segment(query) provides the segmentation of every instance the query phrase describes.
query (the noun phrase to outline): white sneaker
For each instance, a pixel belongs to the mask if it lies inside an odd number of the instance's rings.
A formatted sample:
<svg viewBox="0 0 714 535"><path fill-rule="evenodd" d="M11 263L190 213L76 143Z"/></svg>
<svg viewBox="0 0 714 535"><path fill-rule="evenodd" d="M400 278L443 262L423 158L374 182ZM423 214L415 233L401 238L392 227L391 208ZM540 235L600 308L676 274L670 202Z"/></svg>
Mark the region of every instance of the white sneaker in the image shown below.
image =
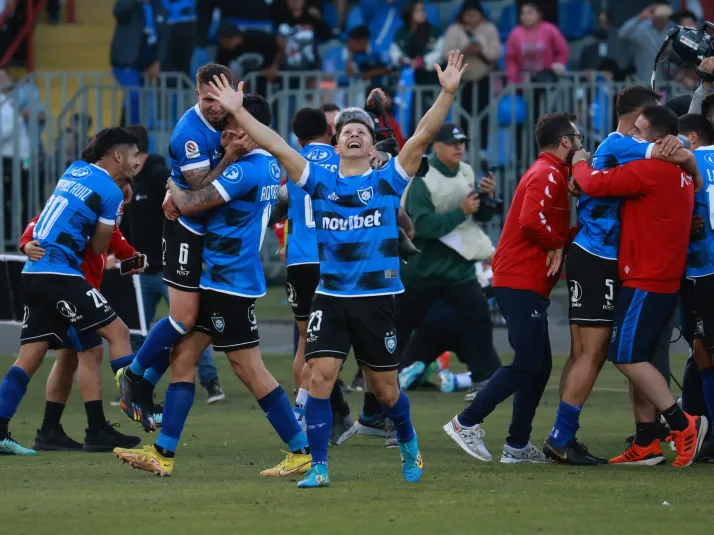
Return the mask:
<svg viewBox="0 0 714 535"><path fill-rule="evenodd" d="M486 433L479 424L472 427L467 427L460 424L457 415L450 422L443 426L444 431L468 454L482 461L490 462L493 458L486 448L483 439Z"/></svg>
<svg viewBox="0 0 714 535"><path fill-rule="evenodd" d="M532 464L545 464L553 462L547 458L544 453L529 442L524 448L520 449L514 448L506 444L504 445L500 462L507 464L517 464L521 463Z"/></svg>

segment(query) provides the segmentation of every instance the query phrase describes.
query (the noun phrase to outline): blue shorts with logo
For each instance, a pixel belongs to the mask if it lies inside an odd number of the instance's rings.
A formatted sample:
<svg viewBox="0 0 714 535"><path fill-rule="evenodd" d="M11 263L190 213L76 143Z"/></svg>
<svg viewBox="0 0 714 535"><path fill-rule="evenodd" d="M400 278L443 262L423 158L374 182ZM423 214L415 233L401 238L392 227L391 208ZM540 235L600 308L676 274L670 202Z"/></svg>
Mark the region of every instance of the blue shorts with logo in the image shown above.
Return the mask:
<svg viewBox="0 0 714 535"><path fill-rule="evenodd" d="M662 332L677 307L677 293L658 293L627 287L622 287L618 296L614 313L613 331L608 350L608 359L614 363L628 363L651 362Z"/></svg>

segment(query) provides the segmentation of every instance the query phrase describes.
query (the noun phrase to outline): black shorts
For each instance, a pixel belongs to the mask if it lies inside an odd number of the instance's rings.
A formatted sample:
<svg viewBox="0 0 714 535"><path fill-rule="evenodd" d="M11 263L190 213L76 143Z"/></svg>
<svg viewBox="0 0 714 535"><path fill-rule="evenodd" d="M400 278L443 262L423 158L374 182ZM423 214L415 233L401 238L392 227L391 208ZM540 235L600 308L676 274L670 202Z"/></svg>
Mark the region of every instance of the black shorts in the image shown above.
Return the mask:
<svg viewBox="0 0 714 535"><path fill-rule="evenodd" d="M714 274L709 276L701 277L694 279L694 289L693 293L694 307L694 312L696 316L696 329L694 335L694 339L698 339L703 341L705 345L710 351L714 351Z"/></svg>
<svg viewBox="0 0 714 535"><path fill-rule="evenodd" d="M78 332L72 327L67 331L67 337L58 349L71 349L80 352L87 351L103 344L103 338L94 330L89 330Z"/></svg>
<svg viewBox="0 0 714 535"><path fill-rule="evenodd" d="M288 302L292 308L295 319L303 322L309 318L312 301L320 278L320 268L319 264L299 264L287 266L287 274L286 289Z"/></svg>
<svg viewBox="0 0 714 535"><path fill-rule="evenodd" d="M90 330L94 331L108 325L116 318L116 314L99 291L91 287L84 277L49 274L22 274L21 282L24 307L24 314L21 338L21 344L43 341L49 341L51 349L59 349L68 338L68 330L71 326L79 333Z"/></svg>
<svg viewBox="0 0 714 535"><path fill-rule="evenodd" d="M255 298L241 297L211 290L201 289L199 314L194 329L210 335L214 349L226 352L241 349L248 349L259 345L259 335L254 305Z"/></svg>
<svg viewBox="0 0 714 535"><path fill-rule="evenodd" d="M205 236L194 233L178 221L165 220L163 230L162 250L163 272L163 280L167 285L186 292L196 292L201 291L199 287L202 268L202 250Z"/></svg>
<svg viewBox="0 0 714 535"><path fill-rule="evenodd" d="M611 341L608 348L608 359L615 363L628 363L651 362L661 337L662 333L672 317L677 305L678 298L677 293L668 294L652 292L626 287L622 287L616 304Z"/></svg>
<svg viewBox="0 0 714 535"><path fill-rule="evenodd" d="M572 245L566 259L566 274L569 292L569 324L594 327L612 325L615 307L620 287L617 260L608 260L589 253L577 245Z"/></svg>
<svg viewBox="0 0 714 535"><path fill-rule="evenodd" d="M305 353L305 359L324 357L333 357L345 359L352 347L358 362L376 371L384 371L397 370L399 366L399 355L394 317L395 307L393 295L381 296L343 298L319 294L315 294L307 326L307 341Z"/></svg>

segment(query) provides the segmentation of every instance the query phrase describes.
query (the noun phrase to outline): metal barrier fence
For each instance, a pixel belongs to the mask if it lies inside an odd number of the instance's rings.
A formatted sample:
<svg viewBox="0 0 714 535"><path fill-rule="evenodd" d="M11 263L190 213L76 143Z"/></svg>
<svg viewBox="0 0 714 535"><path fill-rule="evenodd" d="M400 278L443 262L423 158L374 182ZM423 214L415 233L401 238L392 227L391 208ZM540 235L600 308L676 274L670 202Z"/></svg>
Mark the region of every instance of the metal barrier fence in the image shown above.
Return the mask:
<svg viewBox="0 0 714 535"><path fill-rule="evenodd" d="M110 74L37 73L29 75L17 84L0 92L0 106L12 106L14 119L9 140L13 155L2 157L3 186L0 190L0 251L14 251L27 221L36 215L69 162L77 159L90 136L101 128L122 122L143 124L150 130L152 151L167 156L168 144L175 124L182 113L196 102L194 82L183 74L163 73L154 85L144 80L141 87L123 90ZM509 84L503 73L493 73L480 84L466 85L456 97L449 119L462 125L471 139L467 159L478 175L484 162L497 168L499 191L507 209L520 176L537 155L533 132L536 119L540 114L557 111L568 111L576 114L581 129L586 134L585 147L592 151L615 126L615 99L618 92L629 84L606 81L602 73L572 73L548 83L528 80L521 84ZM302 106L334 102L341 106L365 104L369 82L350 79L338 72L282 72L274 82L268 82L255 72L246 76L247 89L264 95L274 110L274 129L284 138L296 144L290 125L293 113ZM394 94L394 113L407 138L417 119L422 117L439 92L440 87L397 85ZM497 239L502 221L499 217L487 228L493 239ZM663 86L667 97L686 92L680 85ZM265 258L270 265L275 261L272 251ZM278 265L267 268L276 271Z"/></svg>

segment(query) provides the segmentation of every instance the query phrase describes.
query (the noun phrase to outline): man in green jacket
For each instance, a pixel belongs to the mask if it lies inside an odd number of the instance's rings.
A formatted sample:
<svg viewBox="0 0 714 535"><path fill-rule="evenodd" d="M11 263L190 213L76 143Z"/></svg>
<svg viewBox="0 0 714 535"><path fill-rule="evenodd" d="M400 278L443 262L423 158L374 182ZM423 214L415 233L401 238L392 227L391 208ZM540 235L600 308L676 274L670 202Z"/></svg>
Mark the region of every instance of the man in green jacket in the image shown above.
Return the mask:
<svg viewBox="0 0 714 535"><path fill-rule="evenodd" d="M460 357L467 365L472 374L472 386L466 398L472 398L490 376L489 372L501 365L493 346L492 324L487 300L476 278L475 263L491 257L493 244L477 223L490 220L495 213L486 200L494 198L495 182L492 175L476 183L473 169L462 161L468 139L459 126L446 122L434 139L434 155L429 159L430 170L424 177L414 177L402 198L403 207L412 219L415 233L414 245L423 252L411 258L400 270L405 292L396 296L396 319L398 340L407 341L415 329L419 327L433 304L442 300L466 325ZM399 375L403 388L409 388L424 372L424 363L401 362L403 368L410 367Z"/></svg>

